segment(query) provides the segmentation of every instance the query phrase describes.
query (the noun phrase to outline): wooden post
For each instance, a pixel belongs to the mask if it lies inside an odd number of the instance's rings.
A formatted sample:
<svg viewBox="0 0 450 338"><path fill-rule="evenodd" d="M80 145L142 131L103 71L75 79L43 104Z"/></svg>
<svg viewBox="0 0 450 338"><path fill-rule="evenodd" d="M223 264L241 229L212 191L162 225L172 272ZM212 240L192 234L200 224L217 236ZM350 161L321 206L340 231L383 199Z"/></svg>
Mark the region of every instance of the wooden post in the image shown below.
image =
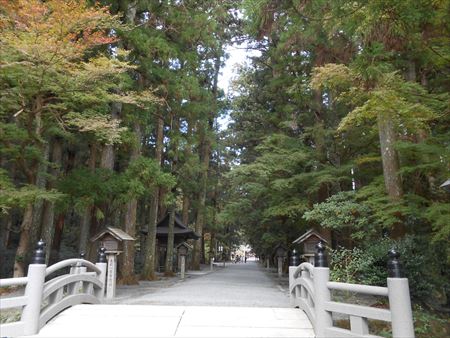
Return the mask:
<svg viewBox="0 0 450 338"><path fill-rule="evenodd" d="M114 253L108 253L107 256L108 264L107 273L107 277L106 298L110 299L115 297L116 285L117 263L117 255Z"/></svg>

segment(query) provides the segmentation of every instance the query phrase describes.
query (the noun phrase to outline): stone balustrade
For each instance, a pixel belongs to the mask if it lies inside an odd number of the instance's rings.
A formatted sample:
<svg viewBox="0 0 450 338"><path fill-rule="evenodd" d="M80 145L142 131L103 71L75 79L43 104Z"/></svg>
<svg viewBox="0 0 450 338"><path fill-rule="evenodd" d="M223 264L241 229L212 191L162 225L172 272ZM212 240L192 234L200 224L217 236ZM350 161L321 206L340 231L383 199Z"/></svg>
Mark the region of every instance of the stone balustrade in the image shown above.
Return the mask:
<svg viewBox="0 0 450 338"><path fill-rule="evenodd" d="M399 254L394 250L389 251L387 287L353 284L329 281L329 270L326 257L324 244L320 243L316 246L315 264L303 263L298 266L291 266L289 270L289 287L292 306L298 307L305 311L313 326L317 338L349 337L360 338L382 338L369 333L369 320L385 321L391 324L393 338L414 338L414 329L409 290L408 279L404 278L399 260ZM385 309L341 302L332 300L332 290L336 290L355 293L359 295L367 295L387 297L389 308ZM350 323L350 329L336 327L333 323L333 314L348 316Z"/></svg>
<svg viewBox="0 0 450 338"><path fill-rule="evenodd" d="M81 258L68 259L47 267L45 263L45 242L39 241L28 269L27 277L0 279L0 287L25 286L24 296L2 297L0 301L0 308L4 310L15 308L21 308L20 320L15 322L0 324L1 337L19 336L36 334L46 323L60 312L68 307L83 303L92 304L100 303L104 297L107 266L104 250L100 251L98 263L94 264ZM68 267L71 272L49 279L47 278L56 272Z"/></svg>

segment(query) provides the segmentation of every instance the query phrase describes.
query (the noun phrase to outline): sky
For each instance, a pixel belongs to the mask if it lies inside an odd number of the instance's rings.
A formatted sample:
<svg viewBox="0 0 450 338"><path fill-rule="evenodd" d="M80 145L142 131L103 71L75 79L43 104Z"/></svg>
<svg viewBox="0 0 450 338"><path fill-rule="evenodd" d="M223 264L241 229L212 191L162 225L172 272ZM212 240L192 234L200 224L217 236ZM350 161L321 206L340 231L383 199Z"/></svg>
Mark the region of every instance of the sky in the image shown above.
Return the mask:
<svg viewBox="0 0 450 338"><path fill-rule="evenodd" d="M219 87L223 89L227 95L230 84L233 78L237 76L235 66L238 64L242 64L246 61L249 54L244 45L240 46L228 46L226 49L227 54L229 54L229 58L226 60L225 65L222 69L220 74L218 83Z"/></svg>
<svg viewBox="0 0 450 338"><path fill-rule="evenodd" d="M221 70L218 83L219 87L223 89L226 95L229 93L230 87L232 80L238 76L237 71L236 65L243 64L249 61L248 57L254 56L257 52L254 50L246 50L246 44L242 44L240 45L231 45L226 48L227 55L229 53L229 58L225 62L225 66ZM230 121L229 115L219 119L220 129L222 130L226 129L228 124Z"/></svg>

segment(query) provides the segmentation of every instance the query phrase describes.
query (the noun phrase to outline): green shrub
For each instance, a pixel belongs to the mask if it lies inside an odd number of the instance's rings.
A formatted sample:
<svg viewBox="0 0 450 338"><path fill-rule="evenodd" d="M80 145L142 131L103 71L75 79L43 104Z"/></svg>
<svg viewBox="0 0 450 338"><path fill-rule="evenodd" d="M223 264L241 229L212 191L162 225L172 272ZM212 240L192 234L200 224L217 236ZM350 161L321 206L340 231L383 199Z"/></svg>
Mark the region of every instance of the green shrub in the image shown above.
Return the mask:
<svg viewBox="0 0 450 338"><path fill-rule="evenodd" d="M407 236L401 240L396 241L386 238L379 241L368 243L352 249L339 248L330 252L331 278L336 281L386 286L388 250L394 247L401 253L400 259L404 269L405 276L409 279L410 291L413 299L418 300L428 301L433 298L443 298L443 294L448 290L449 284L448 272L442 268L442 262L440 258L444 253L439 252L446 249L444 248L431 246L428 238L419 236Z"/></svg>
<svg viewBox="0 0 450 338"><path fill-rule="evenodd" d="M450 332L450 321L448 317L444 319L440 316L436 314L426 310L416 303L413 307L413 312L415 332L417 338L426 338L430 337L437 338L441 338L448 337Z"/></svg>

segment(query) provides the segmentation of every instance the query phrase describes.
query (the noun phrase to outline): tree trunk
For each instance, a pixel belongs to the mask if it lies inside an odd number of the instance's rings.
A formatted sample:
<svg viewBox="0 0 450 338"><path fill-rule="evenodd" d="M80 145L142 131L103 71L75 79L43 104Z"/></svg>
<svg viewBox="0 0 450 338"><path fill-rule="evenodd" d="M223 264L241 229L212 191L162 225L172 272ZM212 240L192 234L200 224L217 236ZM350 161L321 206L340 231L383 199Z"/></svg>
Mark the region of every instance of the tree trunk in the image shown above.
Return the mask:
<svg viewBox="0 0 450 338"><path fill-rule="evenodd" d="M189 222L189 215L190 199L188 194L186 193L188 192L184 192L183 197L182 216L182 221L184 225L188 226Z"/></svg>
<svg viewBox="0 0 450 338"><path fill-rule="evenodd" d="M167 188L160 188L159 193L158 213L157 221L163 218L166 215L167 211L167 207L165 204L166 197L168 193L168 192Z"/></svg>
<svg viewBox="0 0 450 338"><path fill-rule="evenodd" d="M399 169L399 163L397 151L395 150L394 145L396 141L396 135L394 127L394 123L392 119L388 114L378 115L378 123L380 143L384 177L386 190L391 200L396 201L402 197L402 188L401 179L398 173Z"/></svg>
<svg viewBox="0 0 450 338"><path fill-rule="evenodd" d="M65 221L65 214L62 213L57 216L55 224L54 233L51 250L50 263L52 262L59 261L59 256L61 244Z"/></svg>
<svg viewBox="0 0 450 338"><path fill-rule="evenodd" d="M215 255L216 251L215 249L216 247L215 232L211 230L210 234L209 249L209 262L211 262L211 260Z"/></svg>
<svg viewBox="0 0 450 338"><path fill-rule="evenodd" d="M100 168L107 169L114 171L115 161L115 152L113 144L105 144L102 148L100 163ZM104 220L103 218L104 223L114 226L114 219L120 219L120 210L117 208L113 208L109 203L103 206ZM115 102L111 104L111 116L112 120L118 120L121 113L123 107L122 103Z"/></svg>
<svg viewBox="0 0 450 338"><path fill-rule="evenodd" d="M41 236L47 245L46 256L46 263L48 265L51 253L52 243L54 232L54 202L49 201L45 201L42 219L42 227ZM62 161L62 145L61 140L57 139L53 139L51 160L53 165L50 171L51 179L47 185L47 189L52 190L55 186L55 182L58 178L60 174L60 170Z"/></svg>
<svg viewBox="0 0 450 338"><path fill-rule="evenodd" d="M210 146L206 131L203 134L201 157L202 161L202 171L201 178L199 183L201 187L200 190L197 208L197 213L196 217L195 230L196 234L200 236L200 239L194 242L193 258L192 265L193 270L200 270L200 265L202 254L202 247L203 229L205 221L206 207L206 202L207 184L209 164Z"/></svg>
<svg viewBox="0 0 450 338"><path fill-rule="evenodd" d="M20 238L16 253L14 267L14 273L13 278L25 276L26 260L27 256L31 253L29 252L30 242L30 230L32 225L33 209L33 203L29 203L25 209L23 218L21 226L21 231Z"/></svg>
<svg viewBox="0 0 450 338"><path fill-rule="evenodd" d="M173 266L174 244L174 234L175 212L175 204L174 204L170 206L169 211L169 221L168 228L167 247L166 255L165 270L165 275L168 276L172 276L173 274Z"/></svg>
<svg viewBox="0 0 450 338"><path fill-rule="evenodd" d="M88 247L88 243L91 225L93 209L94 209L92 205L88 205L85 209L81 217L80 232L79 252L87 252ZM90 154L88 166L92 172L95 170L97 158L97 146L93 143L90 148Z"/></svg>
<svg viewBox="0 0 450 338"><path fill-rule="evenodd" d="M156 247L156 231L158 210L159 194L159 189L155 189L154 195L151 200L151 204L150 208L149 219L148 231L146 243L146 252L145 259L142 276L143 279L152 280L156 279L155 271L156 263L155 259ZM159 117L157 122L156 135L156 141L155 158L158 164L161 165L162 154L163 146L163 133L164 123L163 119Z"/></svg>
<svg viewBox="0 0 450 338"><path fill-rule="evenodd" d="M129 285L138 283L135 273L134 267L135 253L135 241L125 241L123 245L123 253L120 258L120 272L121 274L120 283ZM135 238L136 234L137 207L138 203L137 198L132 198L126 205L124 219L124 231L134 238ZM132 149L130 157L130 162L134 161L139 158L141 151L141 143L142 133L141 128L138 122L134 122L134 130L136 141L135 145ZM125 22L129 24L133 24L136 16L137 6L137 1L135 0L129 2L126 11Z"/></svg>
<svg viewBox="0 0 450 338"><path fill-rule="evenodd" d="M0 216L0 252L2 256L5 249L7 249L13 222L13 216L12 211L14 210L9 210L8 213L4 214ZM8 169L11 178L14 179L15 175L15 166L13 163ZM1 156L0 161L0 168L7 169L7 163L5 158Z"/></svg>
<svg viewBox="0 0 450 338"><path fill-rule="evenodd" d="M175 200L168 206L169 217L168 232L166 250L165 273L166 276L173 276L173 267L174 245L174 229L176 206L176 201L177 191L176 187L172 187L171 194L171 198ZM173 114L171 120L170 149L172 154L171 159L171 171L172 175L176 175L177 164L178 160L178 140L175 134L179 131L179 119L173 117Z"/></svg>
<svg viewBox="0 0 450 338"><path fill-rule="evenodd" d="M115 154L114 153L114 145L112 144L107 144L103 146L100 163L100 168L104 168L112 170L114 169ZM114 120L118 120L122 109L122 103L118 103L116 102L111 104L111 118Z"/></svg>
<svg viewBox="0 0 450 338"><path fill-rule="evenodd" d="M89 237L93 236L98 230L98 224L93 217L94 208L91 205L90 210L87 208L86 212L83 216L83 222L90 223L87 227L87 231L83 233L85 237L83 239L86 243L86 248L85 250L87 259L93 262L96 258L96 254L95 250L97 243L89 243ZM108 169L112 171L114 170L115 158L114 145L110 144L105 144L102 148L100 159L100 168ZM104 217L102 223L114 226L113 218L114 219L120 218L120 209L114 208L108 203L101 207ZM114 121L118 119L122 109L122 103L113 102L111 106L111 117ZM90 167L93 171L95 168Z"/></svg>
<svg viewBox="0 0 450 338"><path fill-rule="evenodd" d="M12 224L12 216L10 213L3 215L0 218L0 227L1 225L0 234L0 253L4 254L4 250L6 250L8 246L10 235Z"/></svg>
<svg viewBox="0 0 450 338"><path fill-rule="evenodd" d="M383 170L384 179L386 191L391 201L395 202L401 199L403 194L402 189L402 182L399 173L399 163L398 154L394 147L396 140L396 134L394 126L394 122L389 114L380 114L377 118L379 133L381 151ZM392 237L397 238L403 236L405 232L404 224L399 224L392 230Z"/></svg>
<svg viewBox="0 0 450 338"><path fill-rule="evenodd" d="M123 245L123 253L120 261L121 263L121 276L120 283L128 285L139 283L135 275L134 265L135 253L135 243L132 241L125 241ZM138 203L137 199L133 198L127 203L126 207L124 223L125 231L127 233L135 239L136 233L137 207ZM141 151L141 142L142 134L140 125L135 122L134 129L136 140L136 146L132 150L130 157L130 162L134 161L139 158Z"/></svg>
<svg viewBox="0 0 450 338"><path fill-rule="evenodd" d="M414 82L416 82L417 75L416 68L416 64L414 60L409 60L408 62L408 66L405 78L406 76L407 81Z"/></svg>
<svg viewBox="0 0 450 338"><path fill-rule="evenodd" d="M20 238L16 253L14 267L14 277L21 277L25 275L26 264L30 249L30 243L39 233L40 228L35 230L33 230L33 217L36 221L40 214L35 213L34 207L38 203L35 201L28 204L25 209L20 229ZM45 174L47 169L46 164L48 157L48 145L44 143L43 154L43 161L42 161L28 170L27 175L29 184L39 187L45 187ZM38 95L33 104L33 110L30 114L30 120L34 121L34 136L30 130L29 132L30 136L34 138L40 138L42 133L42 119L43 99L42 95ZM39 219L39 223L35 223L40 226L40 217ZM42 144L37 144L37 146L42 146Z"/></svg>
<svg viewBox="0 0 450 338"><path fill-rule="evenodd" d="M32 221L32 225L30 231L30 243L36 243L40 239L42 227L43 215L44 204L44 200L40 199L34 202ZM43 161L39 163L37 171L36 180L36 186L43 190L46 188L47 182L47 178L48 164L50 152L50 146L48 142L46 142L43 149Z"/></svg>
<svg viewBox="0 0 450 338"><path fill-rule="evenodd" d="M208 136L208 132L213 126L215 112L211 110L211 114L208 120L208 124L203 126L201 138L201 153L200 157L202 164L202 171L200 183L201 187L199 195L197 214L195 226L195 232L199 235L201 239L203 238L203 228L205 223L206 213L206 203L207 185L210 156L210 149L211 145ZM193 259L192 264L194 270L200 270L200 263L202 255L202 240L194 241ZM216 54L214 76L212 89L213 99L217 99L217 89L218 77L220 69L220 56Z"/></svg>
<svg viewBox="0 0 450 338"><path fill-rule="evenodd" d="M184 187L183 192L183 196L182 217L182 221L184 225L188 226L190 221L189 217L189 213L191 204L191 193L188 188L189 187ZM193 126L192 121L188 118L187 135L187 142L186 146L184 150L185 162L187 163L193 157L192 150L192 142Z"/></svg>

